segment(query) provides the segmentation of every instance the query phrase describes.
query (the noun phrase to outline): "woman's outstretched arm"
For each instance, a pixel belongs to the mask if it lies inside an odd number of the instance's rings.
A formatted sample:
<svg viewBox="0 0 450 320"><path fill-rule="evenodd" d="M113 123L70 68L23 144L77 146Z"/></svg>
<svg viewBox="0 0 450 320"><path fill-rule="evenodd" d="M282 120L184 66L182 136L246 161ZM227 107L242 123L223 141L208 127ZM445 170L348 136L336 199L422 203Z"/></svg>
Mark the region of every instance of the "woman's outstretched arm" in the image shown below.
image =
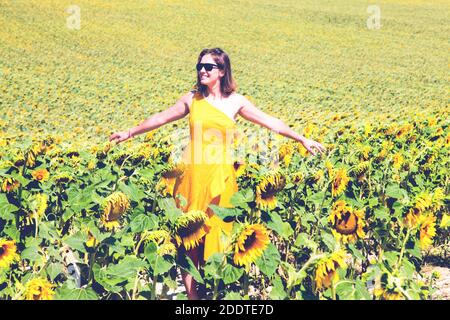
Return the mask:
<svg viewBox="0 0 450 320"><path fill-rule="evenodd" d="M245 97L241 95L241 103L239 113L243 118L247 120L267 128L280 134L284 136L295 140L301 143L308 151L314 155L318 152L313 149L317 149L321 153L325 152L325 147L321 144L313 140L307 138L299 134L294 131L287 125L281 120L266 113L260 110L251 102Z"/></svg>
<svg viewBox="0 0 450 320"><path fill-rule="evenodd" d="M113 133L109 138L109 141L115 140L118 143L122 142L137 135L153 130L159 127L171 122L182 118L186 116L189 112L189 104L193 95L192 90L190 92L181 97L174 105L167 109L161 112L155 114L143 121L137 126L129 129L130 130Z"/></svg>

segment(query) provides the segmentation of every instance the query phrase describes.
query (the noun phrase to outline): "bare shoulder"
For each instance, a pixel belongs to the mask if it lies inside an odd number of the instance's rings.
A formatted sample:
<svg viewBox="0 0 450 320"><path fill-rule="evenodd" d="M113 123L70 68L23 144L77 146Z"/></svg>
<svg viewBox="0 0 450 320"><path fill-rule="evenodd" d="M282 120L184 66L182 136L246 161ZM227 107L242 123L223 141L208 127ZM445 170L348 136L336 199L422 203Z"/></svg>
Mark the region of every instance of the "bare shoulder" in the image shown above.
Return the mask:
<svg viewBox="0 0 450 320"><path fill-rule="evenodd" d="M247 105L250 101L243 95L238 93L234 93L233 95L234 103L237 107L237 111L238 111L243 107Z"/></svg>
<svg viewBox="0 0 450 320"><path fill-rule="evenodd" d="M190 111L190 108L194 97L197 93L197 92L194 88L193 90L190 90L189 92L182 96L180 100L182 100L186 107L188 107Z"/></svg>

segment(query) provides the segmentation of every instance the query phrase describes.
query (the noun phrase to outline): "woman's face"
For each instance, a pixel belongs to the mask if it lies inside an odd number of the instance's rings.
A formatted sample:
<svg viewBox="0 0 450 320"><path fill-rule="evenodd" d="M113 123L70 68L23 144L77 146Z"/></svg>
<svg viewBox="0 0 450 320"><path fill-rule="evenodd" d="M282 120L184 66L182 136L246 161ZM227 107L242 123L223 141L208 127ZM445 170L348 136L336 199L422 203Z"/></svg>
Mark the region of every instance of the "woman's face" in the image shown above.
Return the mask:
<svg viewBox="0 0 450 320"><path fill-rule="evenodd" d="M220 81L220 77L224 75L223 71L217 68L214 68L210 71L206 71L204 67L199 71L199 75L201 83L201 84L209 86L209 85L213 84L217 81ZM210 54L205 54L202 58L200 62L203 63L208 63L217 64L214 60Z"/></svg>

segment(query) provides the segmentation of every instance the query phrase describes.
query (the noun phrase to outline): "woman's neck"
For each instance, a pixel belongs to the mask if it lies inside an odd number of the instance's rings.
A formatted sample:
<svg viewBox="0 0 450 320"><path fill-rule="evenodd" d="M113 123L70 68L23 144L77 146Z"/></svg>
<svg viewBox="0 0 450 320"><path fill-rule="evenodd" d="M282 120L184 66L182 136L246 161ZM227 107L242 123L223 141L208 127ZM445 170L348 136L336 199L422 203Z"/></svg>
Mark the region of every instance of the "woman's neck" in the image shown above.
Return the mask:
<svg viewBox="0 0 450 320"><path fill-rule="evenodd" d="M220 88L220 82L218 82L211 88L212 87L208 87L208 89L207 96L214 100L218 99L222 99L222 96Z"/></svg>

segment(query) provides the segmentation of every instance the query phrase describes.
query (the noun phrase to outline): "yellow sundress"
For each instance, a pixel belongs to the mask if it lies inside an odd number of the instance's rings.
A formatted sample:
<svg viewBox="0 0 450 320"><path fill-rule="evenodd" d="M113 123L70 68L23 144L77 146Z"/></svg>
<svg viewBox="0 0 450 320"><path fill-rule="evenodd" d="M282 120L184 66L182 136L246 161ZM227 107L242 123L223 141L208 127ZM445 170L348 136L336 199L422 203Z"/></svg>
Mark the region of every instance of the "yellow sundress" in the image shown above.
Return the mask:
<svg viewBox="0 0 450 320"><path fill-rule="evenodd" d="M208 223L211 227L204 237L204 251L203 256L205 261L214 253L223 251L226 245L221 233L224 232L225 238L229 238L234 222L225 222L216 215L208 206L214 198L217 205L224 207L232 207L230 199L233 194L238 191L232 151L232 146L236 132L236 123L226 114L209 103L198 91L194 96L190 109L189 121L190 135L190 141L183 153L182 160L185 164L185 173L176 180L173 194L178 207L185 212L192 210L202 210L210 217ZM184 207L180 204L177 194L182 195L187 201ZM220 196L218 203L216 197Z"/></svg>

